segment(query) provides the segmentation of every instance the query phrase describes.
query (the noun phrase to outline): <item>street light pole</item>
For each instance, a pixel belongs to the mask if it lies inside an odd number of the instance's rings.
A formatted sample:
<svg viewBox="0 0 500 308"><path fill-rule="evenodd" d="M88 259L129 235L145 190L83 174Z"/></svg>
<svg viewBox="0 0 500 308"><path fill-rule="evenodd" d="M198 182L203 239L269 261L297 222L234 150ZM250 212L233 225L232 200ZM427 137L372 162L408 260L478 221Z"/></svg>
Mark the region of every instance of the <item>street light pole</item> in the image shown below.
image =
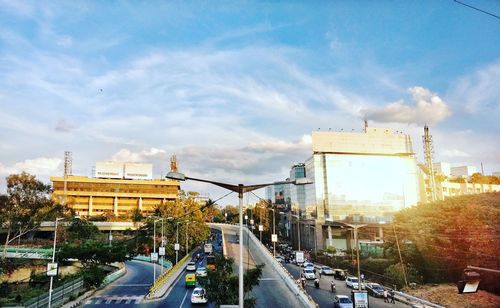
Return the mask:
<svg viewBox="0 0 500 308"><path fill-rule="evenodd" d="M191 222L190 221L186 221L186 247L185 245L186 249L186 255L188 255L188 227Z"/></svg>
<svg viewBox="0 0 500 308"><path fill-rule="evenodd" d="M275 219L275 209L271 209L273 212L273 235L276 235L276 233L275 226L276 228ZM277 242L273 241L273 256L276 257L276 243Z"/></svg>
<svg viewBox="0 0 500 308"><path fill-rule="evenodd" d="M291 181L251 185L246 185L240 184L236 185L195 178L190 177L178 172L170 171L165 178L181 181L190 180L208 183L221 187L234 192L238 193L239 205L239 243L240 241L239 250L239 271L238 275L239 287L238 285L239 293L239 307L243 308L244 298L243 262L243 193L259 189L270 185L290 183L297 185L303 185L312 183L309 179L303 178L295 179L292 183Z"/></svg>
<svg viewBox="0 0 500 308"><path fill-rule="evenodd" d="M176 244L175 248L177 249L175 249L176 255L176 265L178 262L178 253L179 239L179 235L178 231L179 225L180 222L177 222L176 225Z"/></svg>
<svg viewBox="0 0 500 308"><path fill-rule="evenodd" d="M162 226L161 233L161 247L165 248L164 239L164 221L162 218L161 225ZM162 255L161 258L161 269L162 275L164 272L164 255Z"/></svg>
<svg viewBox="0 0 500 308"><path fill-rule="evenodd" d="M58 221L63 219L65 218L56 218L55 222L54 233L53 251L52 258L52 263L56 262L55 261L56 244L57 238L57 227ZM50 277L49 293L48 304L48 308L51 308L52 295L53 289L53 276Z"/></svg>
<svg viewBox="0 0 500 308"><path fill-rule="evenodd" d="M360 269L359 249L359 244L358 229L367 226L366 224L358 225L353 225L345 223L342 223L345 225L352 228L352 229L354 233L354 239L356 247L357 270L358 284L358 290L361 291L362 289L362 285Z"/></svg>

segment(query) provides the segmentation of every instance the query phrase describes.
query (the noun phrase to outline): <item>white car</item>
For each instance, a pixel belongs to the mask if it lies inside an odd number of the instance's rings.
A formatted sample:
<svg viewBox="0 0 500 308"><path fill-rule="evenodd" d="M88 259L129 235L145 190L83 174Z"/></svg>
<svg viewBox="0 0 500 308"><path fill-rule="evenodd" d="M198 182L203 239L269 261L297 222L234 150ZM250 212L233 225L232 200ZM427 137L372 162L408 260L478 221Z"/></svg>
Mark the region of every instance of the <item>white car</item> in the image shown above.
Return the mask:
<svg viewBox="0 0 500 308"><path fill-rule="evenodd" d="M324 275L333 275L334 273L332 269L330 267L326 266L322 266L320 269L321 274Z"/></svg>
<svg viewBox="0 0 500 308"><path fill-rule="evenodd" d="M351 276L347 277L345 282L347 287L354 289L358 289L358 283L359 281L357 277L354 277ZM363 289L365 288L365 287L363 283L361 285L362 290Z"/></svg>
<svg viewBox="0 0 500 308"><path fill-rule="evenodd" d="M316 278L315 274L313 270L309 268L305 268L303 271L303 275L306 279L311 280L316 279Z"/></svg>
<svg viewBox="0 0 500 308"><path fill-rule="evenodd" d="M277 256L275 257L278 262L283 263L285 262L285 259L281 256Z"/></svg>
<svg viewBox="0 0 500 308"><path fill-rule="evenodd" d="M206 277L207 275L207 269L204 267L198 267L198 270L197 268L195 275L196 273L196 276L202 277Z"/></svg>
<svg viewBox="0 0 500 308"><path fill-rule="evenodd" d="M353 308L353 304L351 300L348 296L344 295L336 295L334 298L334 307L337 308Z"/></svg>
<svg viewBox="0 0 500 308"><path fill-rule="evenodd" d="M195 304L199 303L203 304L208 302L208 298L206 297L206 293L204 288L198 287L194 289L191 295L191 303Z"/></svg>
<svg viewBox="0 0 500 308"><path fill-rule="evenodd" d="M195 271L196 269L196 263L194 262L188 262L186 269L188 271Z"/></svg>

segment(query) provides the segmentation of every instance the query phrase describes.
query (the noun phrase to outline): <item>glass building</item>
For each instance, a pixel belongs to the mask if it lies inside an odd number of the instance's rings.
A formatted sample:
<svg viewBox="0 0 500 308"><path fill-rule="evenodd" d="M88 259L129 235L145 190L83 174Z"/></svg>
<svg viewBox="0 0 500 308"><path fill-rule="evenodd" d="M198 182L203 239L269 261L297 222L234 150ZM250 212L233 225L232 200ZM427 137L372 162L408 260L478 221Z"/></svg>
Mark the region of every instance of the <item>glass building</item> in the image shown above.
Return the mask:
<svg viewBox="0 0 500 308"><path fill-rule="evenodd" d="M313 155L304 163L304 175L314 182L310 185L299 186L294 189L304 189L304 203L300 200L302 194L292 194L292 209L295 204L301 204L300 208L303 212L301 220L315 230L314 242L319 250L329 246L335 246L336 248L347 249L345 229L340 229L341 223L365 223L376 226L380 223L390 222L394 213L407 207L415 205L420 201L419 174L416 159L414 155L410 136L384 128L367 128L362 132L312 132Z"/></svg>

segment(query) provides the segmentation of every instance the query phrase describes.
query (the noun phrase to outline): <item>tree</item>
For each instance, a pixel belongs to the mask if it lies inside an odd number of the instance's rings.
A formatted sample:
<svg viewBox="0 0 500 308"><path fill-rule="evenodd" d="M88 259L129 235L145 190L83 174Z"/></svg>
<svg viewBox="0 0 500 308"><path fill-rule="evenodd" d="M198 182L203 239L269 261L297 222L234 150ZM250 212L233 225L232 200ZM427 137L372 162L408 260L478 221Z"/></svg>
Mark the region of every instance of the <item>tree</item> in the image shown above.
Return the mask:
<svg viewBox="0 0 500 308"><path fill-rule="evenodd" d="M1 222L7 226L7 234L4 249L4 256L8 244L27 233L36 230L42 221L52 220L63 215L69 211L65 206L55 203L50 197L51 189L50 185L47 185L36 179L36 177L25 172L11 175L6 178L7 186L7 195L0 196L0 212ZM11 237L13 231L16 233Z"/></svg>
<svg viewBox="0 0 500 308"><path fill-rule="evenodd" d="M84 278L84 283L89 287L96 287L101 284L106 274L105 270L101 266L108 265L114 262L123 262L130 258L126 243L122 241L116 241L110 247L104 236L95 225L88 221L77 219L73 219L70 225L67 229L66 241L59 249L56 255L58 260L78 259L82 266L81 273Z"/></svg>
<svg viewBox="0 0 500 308"><path fill-rule="evenodd" d="M396 214L394 221L394 231L392 228L385 231L385 246L389 254L399 261L399 257L395 248L395 238L392 234L397 233L404 262L412 265L418 273L422 274L425 282L455 282L460 279L463 269L468 265L472 265L496 269L498 265L499 230L500 220L500 192L455 197L406 209ZM489 285L482 282L481 286L493 290L499 286Z"/></svg>
<svg viewBox="0 0 500 308"><path fill-rule="evenodd" d="M215 303L216 307L219 307L224 304L238 304L239 299L238 288L238 275L233 274L233 266L234 260L231 258L226 258L221 255L216 255L215 261L217 270L209 270L206 277L199 277L199 282L201 286L205 288L208 299ZM259 280L262 275L262 270L265 264L259 264L255 268L247 270L244 276L244 293L246 294L245 298L244 307L255 307L255 297L247 296L254 286L259 285Z"/></svg>

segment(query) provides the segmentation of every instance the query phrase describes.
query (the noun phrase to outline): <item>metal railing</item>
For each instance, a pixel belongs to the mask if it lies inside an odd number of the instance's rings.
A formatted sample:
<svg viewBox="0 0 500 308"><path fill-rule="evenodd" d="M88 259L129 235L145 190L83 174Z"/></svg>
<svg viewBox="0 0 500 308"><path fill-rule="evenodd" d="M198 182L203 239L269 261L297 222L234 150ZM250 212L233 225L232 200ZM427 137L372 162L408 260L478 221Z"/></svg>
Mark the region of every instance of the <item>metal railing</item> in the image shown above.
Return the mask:
<svg viewBox="0 0 500 308"><path fill-rule="evenodd" d="M68 299L73 295L78 296L79 292L84 290L83 278L80 277L70 282L64 284L54 289L52 295L52 307L57 307L61 306L65 303L66 299ZM48 302L49 296L48 292L44 294L31 299L24 303L24 307L29 308L48 307Z"/></svg>

